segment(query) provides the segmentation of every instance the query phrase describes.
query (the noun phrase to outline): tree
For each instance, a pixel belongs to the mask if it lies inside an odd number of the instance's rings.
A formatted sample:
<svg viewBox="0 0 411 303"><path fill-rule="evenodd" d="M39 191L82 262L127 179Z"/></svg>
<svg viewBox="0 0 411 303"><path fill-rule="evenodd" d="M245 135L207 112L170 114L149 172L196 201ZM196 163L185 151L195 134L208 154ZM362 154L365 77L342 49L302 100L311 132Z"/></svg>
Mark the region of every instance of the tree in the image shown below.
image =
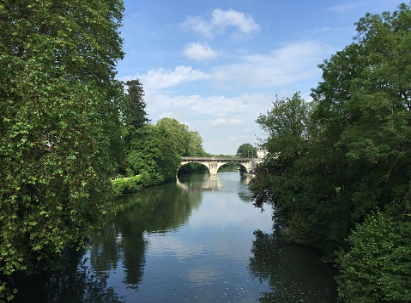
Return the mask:
<svg viewBox="0 0 411 303"><path fill-rule="evenodd" d="M143 100L144 94L143 86L139 79L128 81L124 84L127 88L127 93L121 109L123 126L122 127L122 141L120 145L121 146L119 154L122 159L122 163L118 170L121 175L135 175L131 171L129 160L130 160L130 154L139 147L136 146L135 138L141 135L141 129L145 127L149 121L145 109L146 105L144 99ZM141 148L145 148L142 145Z"/></svg>
<svg viewBox="0 0 411 303"><path fill-rule="evenodd" d="M179 157L173 150L173 144L165 133L155 125L148 124L134 131L134 136L130 142L130 149L127 156L128 167L127 174L131 176L141 174L148 174L153 183L145 185L149 185L157 184L175 177L177 168L181 161Z"/></svg>
<svg viewBox="0 0 411 303"><path fill-rule="evenodd" d="M292 98L278 99L273 103L270 111L268 111L266 115L260 114L256 121L260 126L264 130L270 135L264 145L268 152L274 155L281 153L281 157L284 158L293 157L301 153L301 147L308 138L308 132L307 127L309 122L308 121L309 105L301 97L299 93L295 93Z"/></svg>
<svg viewBox="0 0 411 303"><path fill-rule="evenodd" d="M253 158L257 157L257 148L248 143L244 143L238 147L236 155L241 158Z"/></svg>
<svg viewBox="0 0 411 303"><path fill-rule="evenodd" d="M313 92L313 98L318 105L314 117L323 130L323 142L336 149L330 151L335 160L339 159L344 168L339 174L339 180L333 185L341 189L340 194L346 195L347 203L351 203L351 222L356 222L378 206L381 210L391 206L399 213L410 213L409 194L410 140L411 132L410 91L409 84L410 78L409 65L411 61L407 45L411 38L410 25L411 9L403 3L393 14L386 12L380 15L368 14L357 23L357 40L322 65L324 81ZM338 74L337 78L331 76Z"/></svg>
<svg viewBox="0 0 411 303"><path fill-rule="evenodd" d="M188 135L188 139L187 156L205 156L205 152L202 146L203 142L202 138L199 132L195 131L189 131Z"/></svg>
<svg viewBox="0 0 411 303"><path fill-rule="evenodd" d="M164 135L166 133L170 141L174 143L169 147L180 156L185 156L189 155L190 151L190 147L192 142L192 138L190 135L187 125L181 123L175 119L171 118L162 118L157 122L156 126L164 131Z"/></svg>
<svg viewBox="0 0 411 303"><path fill-rule="evenodd" d="M124 115L125 124L134 126L136 128L142 127L146 123L150 121L146 118L147 114L145 110L146 104L144 100L144 94L143 86L139 79L128 81L125 83L127 87L128 103L127 101L126 109Z"/></svg>
<svg viewBox="0 0 411 303"><path fill-rule="evenodd" d="M292 98L277 99L265 116L261 113L256 122L270 135L261 145L269 152L262 163L257 167L255 179L250 183L250 187L254 194L257 206L266 201L273 201L276 207L276 216L281 220L285 221L291 227L287 229L288 237L293 241L307 244L312 243L307 225L312 215L309 209L310 198L306 190L313 186L313 191L318 192L318 184L309 182L313 177L307 171L307 166L303 164L309 145L310 131L309 122L310 106L303 100L299 94L295 93Z"/></svg>
<svg viewBox="0 0 411 303"><path fill-rule="evenodd" d="M120 136L119 109L120 86L114 79L116 61L122 58L121 41L118 31L122 17L123 5L121 0L67 1L46 1L1 1L0 8L0 93L1 118L0 123L0 178L2 182L0 188L0 270L3 282L17 271L29 273L38 261L47 264L70 242L77 242L86 236L92 225L98 223L110 209L111 184L109 179L114 172L116 162L114 157ZM0 288L0 299L4 289L2 284Z"/></svg>
<svg viewBox="0 0 411 303"><path fill-rule="evenodd" d="M368 14L357 23L358 36L351 44L320 65L323 73L323 80L312 92L313 99L308 113L292 99L273 107L271 112L257 120L270 135L264 145L270 153L279 157L267 157L257 172L257 177L251 185L258 198L273 200L277 213L286 223L288 237L294 241L312 245L325 251L331 256L336 249L348 246L344 240L357 223L362 222L367 215L376 209L384 210L403 221L409 221L410 205L411 126L410 77L411 58L408 45L411 40L411 8L403 3L393 14L386 12L380 15Z"/></svg>
<svg viewBox="0 0 411 303"><path fill-rule="evenodd" d="M129 150L127 156L127 175L135 175L145 173L149 174L155 184L175 178L177 170L181 162L181 156L192 155L200 155L204 154L202 146L202 139L198 132L189 131L187 126L178 122L176 119L164 118L158 121L156 125L147 124L133 132L132 135L126 135L130 138L129 145Z"/></svg>

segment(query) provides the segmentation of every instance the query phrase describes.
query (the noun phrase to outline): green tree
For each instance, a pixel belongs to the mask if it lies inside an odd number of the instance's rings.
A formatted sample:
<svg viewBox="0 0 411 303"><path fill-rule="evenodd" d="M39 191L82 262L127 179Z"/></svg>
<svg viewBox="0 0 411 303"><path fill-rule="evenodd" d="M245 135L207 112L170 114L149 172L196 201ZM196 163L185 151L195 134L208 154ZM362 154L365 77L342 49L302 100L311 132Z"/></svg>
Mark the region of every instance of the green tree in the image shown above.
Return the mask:
<svg viewBox="0 0 411 303"><path fill-rule="evenodd" d="M187 126L178 122L176 119L164 118L158 121L156 125L148 124L127 135L130 139L129 143L129 150L127 156L127 174L130 176L140 174L148 174L155 184L175 178L179 166L181 162L181 156L201 155L205 154L202 147L202 139L198 132L189 131Z"/></svg>
<svg viewBox="0 0 411 303"><path fill-rule="evenodd" d="M195 131L189 131L188 136L188 145L186 151L186 155L189 156L205 156L205 152L202 145L203 141L201 136L199 132Z"/></svg>
<svg viewBox="0 0 411 303"><path fill-rule="evenodd" d="M288 236L293 241L307 244L312 243L307 227L313 215L310 211L310 197L307 191L314 191L318 193L319 185L314 181L314 177L307 172L308 167L304 162L309 145L309 120L310 106L303 100L299 94L295 93L292 98L277 99L265 116L261 113L256 122L270 135L262 145L269 153L257 169L256 173L257 177L250 183L250 187L254 194L258 206L265 201L273 201L276 207L276 215L281 220L286 221L288 226L287 230Z"/></svg>
<svg viewBox="0 0 411 303"><path fill-rule="evenodd" d="M0 6L0 103L1 110L0 129L0 178L2 182L0 188L0 270L3 281L17 271L29 273L37 262L48 262L70 242L77 242L87 234L91 226L101 220L110 209L111 187L109 177L113 174L116 162L114 158L120 137L119 112L120 85L114 79L116 62L123 56L118 30L122 18L123 2L118 0L70 1L1 1ZM0 284L0 299L4 289Z"/></svg>
<svg viewBox="0 0 411 303"><path fill-rule="evenodd" d="M125 83L127 87L128 102L127 103L124 115L125 125L131 125L137 128L141 127L148 122L147 114L145 110L146 104L144 100L145 92L144 94L143 86L139 79L128 81Z"/></svg>
<svg viewBox="0 0 411 303"><path fill-rule="evenodd" d="M309 104L302 99L299 93L295 93L291 98L278 99L273 103L271 108L266 115L261 114L256 121L264 131L265 130L269 136L264 146L270 154L274 155L281 154L281 158L292 158L301 155L301 148L304 142L308 140L308 123Z"/></svg>
<svg viewBox="0 0 411 303"><path fill-rule="evenodd" d="M317 140L326 150L330 162L328 166L335 176L332 186L339 189L338 196L345 198L338 203L344 203L345 209L340 209L351 214L343 216L353 224L363 219L364 215L377 207L381 209L390 208L398 214L410 212L410 192L409 183L411 119L409 89L410 74L408 70L411 58L407 46L411 38L411 34L409 30L411 11L409 6L403 4L392 14L385 12L380 15L368 14L357 23L357 40L322 65L324 81L313 91L313 97L317 105L314 115L315 122L323 129ZM337 192L331 200L337 201ZM335 171L333 165L339 169Z"/></svg>
<svg viewBox="0 0 411 303"><path fill-rule="evenodd" d="M132 153L139 148L136 144L135 138L142 135L141 129L149 122L145 109L146 105L143 98L145 94L144 93L143 86L139 79L128 81L124 84L127 87L127 91L124 102L122 102L123 106L121 110L123 126L122 127L122 141L120 145L121 146L119 154L121 154L122 162L118 172L122 175L134 175L134 169L130 167L134 165L129 162Z"/></svg>
<svg viewBox="0 0 411 303"><path fill-rule="evenodd" d="M241 158L256 158L257 156L257 148L252 145L248 143L244 143L238 147L236 155Z"/></svg>
<svg viewBox="0 0 411 303"><path fill-rule="evenodd" d="M161 118L156 124L156 126L163 130L164 134L168 137L173 144L169 147L177 154L182 156L188 154L188 150L190 140L188 126L179 122L175 119L171 118Z"/></svg>
<svg viewBox="0 0 411 303"><path fill-rule="evenodd" d="M410 213L410 189L409 185L411 161L410 148L411 129L410 92L409 86L411 74L409 70L411 57L407 46L411 40L410 24L411 8L403 3L393 14L386 12L380 15L368 14L357 23L358 35L352 44L337 53L320 65L323 72L323 80L312 92L313 101L307 115L298 115L293 109L291 100L286 100L288 105L279 107L285 112L274 110L266 116L260 116L258 121L270 135L265 145L271 154L261 166L252 187L258 198L272 200L276 205L277 212L287 224L286 232L292 240L313 245L326 251L330 257L338 247L347 247L343 240L347 237L355 224L362 221L366 215L377 208L390 212L394 216L399 216L405 220L410 219L405 215ZM293 121L288 116L300 118Z"/></svg>

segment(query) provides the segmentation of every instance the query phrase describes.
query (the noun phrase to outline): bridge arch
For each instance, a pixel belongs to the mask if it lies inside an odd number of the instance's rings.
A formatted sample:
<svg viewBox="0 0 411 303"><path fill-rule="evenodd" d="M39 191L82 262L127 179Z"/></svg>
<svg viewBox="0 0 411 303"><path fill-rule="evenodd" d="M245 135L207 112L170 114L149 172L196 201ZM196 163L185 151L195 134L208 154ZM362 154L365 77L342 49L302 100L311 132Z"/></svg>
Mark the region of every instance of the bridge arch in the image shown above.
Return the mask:
<svg viewBox="0 0 411 303"><path fill-rule="evenodd" d="M204 166L209 173L209 167L204 163L192 161L189 162L185 163L182 162L178 168L177 172L180 173L181 168L186 165L192 163L200 164L203 168Z"/></svg>

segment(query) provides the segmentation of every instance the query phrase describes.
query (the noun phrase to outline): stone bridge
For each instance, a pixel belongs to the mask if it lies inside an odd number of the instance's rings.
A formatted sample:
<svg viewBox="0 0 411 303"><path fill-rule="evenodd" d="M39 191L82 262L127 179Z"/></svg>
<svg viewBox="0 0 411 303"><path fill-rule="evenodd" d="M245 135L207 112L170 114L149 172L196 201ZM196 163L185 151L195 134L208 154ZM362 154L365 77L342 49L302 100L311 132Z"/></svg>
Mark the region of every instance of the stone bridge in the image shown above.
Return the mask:
<svg viewBox="0 0 411 303"><path fill-rule="evenodd" d="M237 163L241 165L246 169L247 173L253 173L257 165L263 161L259 158L228 158L206 157L182 157L182 161L180 166L193 162L202 164L208 168L210 175L216 175L220 167L226 164L231 163Z"/></svg>

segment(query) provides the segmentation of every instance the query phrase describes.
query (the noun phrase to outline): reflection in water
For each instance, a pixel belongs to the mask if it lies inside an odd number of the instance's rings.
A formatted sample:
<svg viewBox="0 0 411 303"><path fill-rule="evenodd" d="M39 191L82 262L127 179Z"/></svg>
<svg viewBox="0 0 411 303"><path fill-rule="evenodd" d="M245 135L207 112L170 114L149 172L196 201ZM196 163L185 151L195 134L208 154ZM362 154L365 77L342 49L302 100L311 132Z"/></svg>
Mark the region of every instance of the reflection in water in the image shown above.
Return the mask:
<svg viewBox="0 0 411 303"><path fill-rule="evenodd" d="M264 292L264 296L259 299L260 302L335 302L336 298L336 286L334 280L330 279L335 273L333 268L328 264L323 264L319 261L320 256L317 252L305 250L301 247L279 240L275 233L268 234L258 230L254 233L255 235L252 251L254 256L250 258L249 264L249 268L253 276L257 278L261 281L268 281L271 289L271 292Z"/></svg>
<svg viewBox="0 0 411 303"><path fill-rule="evenodd" d="M145 254L147 243L144 237L144 233L163 233L168 230L174 230L186 223L193 209L197 209L201 201L201 192L195 192L188 195L181 190L177 189L173 183L151 188L142 193L127 195L118 199L118 203L121 209L114 217L112 222L103 227L101 231L92 236L91 250L85 253L70 251L62 270L56 273L40 275L26 281L20 288L18 295L14 302L97 302L120 302L112 287L106 287L107 279L115 277L119 283L125 283L129 289L137 289L143 278L145 262Z"/></svg>
<svg viewBox="0 0 411 303"><path fill-rule="evenodd" d="M84 252L80 252L73 249L67 252L67 258L59 271L52 273L42 272L37 275L24 280L19 288L19 292L13 302L49 302L72 303L110 303L125 302L120 300L113 287L107 287L107 281L108 275L104 273L97 274L91 267L89 263L89 259L85 257Z"/></svg>
<svg viewBox="0 0 411 303"><path fill-rule="evenodd" d="M105 227L101 233L96 235L92 238L93 242L93 246L90 252L92 266L98 271L107 271L115 269L120 259L122 260L124 271L123 283L127 283L128 288L138 289L138 285L141 281L144 273L146 242L144 238L144 232L153 233L163 233L169 230L176 229L184 224L188 219L193 209L197 209L201 201L201 193L199 192L186 195L182 190L176 190L174 184L171 183L146 190L143 195L140 193L129 195L119 198L118 202L122 207L121 211L117 213L113 220L113 223Z"/></svg>
<svg viewBox="0 0 411 303"><path fill-rule="evenodd" d="M308 252L277 241L270 233L272 229L271 210L270 206L264 213L250 205L252 200L247 186L251 176L241 176L237 171L229 172L224 170L216 176L200 175L181 176L177 183L170 183L146 189L139 193L121 197L117 202L120 210L105 227L91 237L91 248L86 252L71 252L67 261L60 272L41 276L25 281L15 302L105 302L256 302L258 297L263 302L294 302L302 300L306 302L325 302L332 297L333 292L324 290L334 288L332 274L326 269Z"/></svg>
<svg viewBox="0 0 411 303"><path fill-rule="evenodd" d="M250 181L254 178L254 176L249 174L241 174L240 176L240 180L241 184L246 185L248 185Z"/></svg>
<svg viewBox="0 0 411 303"><path fill-rule="evenodd" d="M219 181L217 174L212 176L208 175L208 176L205 180L197 181L193 187L193 182L191 181L187 183L183 182L180 181L180 178L184 178L184 176L179 178L177 175L176 179L176 184L177 186L185 191L191 191L212 190L218 190L222 188L222 184Z"/></svg>

